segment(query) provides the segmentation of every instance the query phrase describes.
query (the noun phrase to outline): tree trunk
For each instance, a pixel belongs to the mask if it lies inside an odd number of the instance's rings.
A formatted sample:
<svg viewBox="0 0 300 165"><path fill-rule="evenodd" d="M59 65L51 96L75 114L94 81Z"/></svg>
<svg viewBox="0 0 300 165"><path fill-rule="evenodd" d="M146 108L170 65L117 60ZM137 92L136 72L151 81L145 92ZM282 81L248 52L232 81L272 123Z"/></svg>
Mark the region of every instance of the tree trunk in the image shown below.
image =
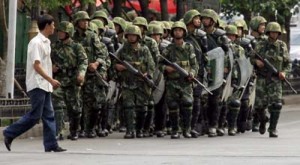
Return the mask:
<svg viewBox="0 0 300 165"><path fill-rule="evenodd" d="M289 51L290 49L290 24L291 14L290 16L286 16L285 19L285 23L284 27L285 25L286 35L286 43Z"/></svg>
<svg viewBox="0 0 300 165"><path fill-rule="evenodd" d="M177 0L177 7L176 20L179 21L182 17L183 19L184 11L184 4L183 0Z"/></svg>
<svg viewBox="0 0 300 165"><path fill-rule="evenodd" d="M117 17L117 16L121 17L122 13L122 1L120 0L113 0L114 6L112 10L112 13L113 17Z"/></svg>
<svg viewBox="0 0 300 165"><path fill-rule="evenodd" d="M148 7L149 3L148 0L139 0L139 1L141 8L141 12L142 16L146 18L148 21Z"/></svg>
<svg viewBox="0 0 300 165"><path fill-rule="evenodd" d="M89 15L90 16L91 16L95 13L96 9L96 4L94 3L90 3L89 2L87 11ZM109 11L108 10L108 12L109 12Z"/></svg>
<svg viewBox="0 0 300 165"><path fill-rule="evenodd" d="M161 20L163 20L167 21L169 19L168 10L168 5L167 0L160 0L161 12Z"/></svg>
<svg viewBox="0 0 300 165"><path fill-rule="evenodd" d="M0 56L0 97L4 97L6 96L5 91L6 93L6 66L7 54L8 36L8 30L6 22L6 7L4 6L9 5L5 3L8 2L3 0L1 4L0 2L0 26L3 33L3 40L2 38L3 46L3 52L0 52L1 53Z"/></svg>

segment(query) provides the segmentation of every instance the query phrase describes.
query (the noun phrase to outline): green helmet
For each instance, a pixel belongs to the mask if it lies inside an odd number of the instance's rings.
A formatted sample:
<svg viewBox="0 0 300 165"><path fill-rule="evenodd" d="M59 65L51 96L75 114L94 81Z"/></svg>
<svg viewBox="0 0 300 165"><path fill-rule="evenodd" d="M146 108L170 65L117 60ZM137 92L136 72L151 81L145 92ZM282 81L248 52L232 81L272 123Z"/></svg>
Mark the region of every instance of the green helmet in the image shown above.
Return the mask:
<svg viewBox="0 0 300 165"><path fill-rule="evenodd" d="M91 22L90 21L88 29L91 31L96 33L97 35L99 32L98 27L95 23Z"/></svg>
<svg viewBox="0 0 300 165"><path fill-rule="evenodd" d="M141 25L145 27L147 31L148 25L147 20L143 17L136 17L133 21L133 25Z"/></svg>
<svg viewBox="0 0 300 165"><path fill-rule="evenodd" d="M109 20L108 21L107 27L110 29L115 29L115 27L113 21Z"/></svg>
<svg viewBox="0 0 300 165"><path fill-rule="evenodd" d="M229 34L238 35L238 31L236 26L234 25L227 25L225 28L226 34Z"/></svg>
<svg viewBox="0 0 300 165"><path fill-rule="evenodd" d="M63 21L59 23L57 30L60 31L67 33L69 36L70 37L72 37L74 33L74 27L72 23L67 21Z"/></svg>
<svg viewBox="0 0 300 165"><path fill-rule="evenodd" d="M75 25L79 20L90 20L90 18L87 12L85 11L78 11L78 12L74 14L74 21Z"/></svg>
<svg viewBox="0 0 300 165"><path fill-rule="evenodd" d="M158 21L154 20L150 22L149 23L148 25L161 23Z"/></svg>
<svg viewBox="0 0 300 165"><path fill-rule="evenodd" d="M125 31L127 23L126 22L123 18L119 17L114 17L112 21L114 22L112 23L118 24L121 28L124 32Z"/></svg>
<svg viewBox="0 0 300 165"><path fill-rule="evenodd" d="M211 9L204 9L201 13L201 17L206 17L211 18L216 24L217 22L219 17L217 13L213 10Z"/></svg>
<svg viewBox="0 0 300 165"><path fill-rule="evenodd" d="M194 17L199 16L200 18L201 15L197 10L193 9L191 10L190 10L184 14L183 20L186 25L190 23L193 19Z"/></svg>
<svg viewBox="0 0 300 165"><path fill-rule="evenodd" d="M250 28L255 31L257 31L259 27L259 25L263 23L267 23L266 19L264 17L260 16L255 16L257 17L253 17L250 22Z"/></svg>
<svg viewBox="0 0 300 165"><path fill-rule="evenodd" d="M187 33L187 29L185 24L181 21L176 21L172 26L171 31L171 35L173 38L173 32L175 28L182 28L184 31L185 32L184 37L185 37Z"/></svg>
<svg viewBox="0 0 300 165"><path fill-rule="evenodd" d="M101 10L97 11L96 11L92 17L92 19L100 18L104 19L104 25L105 27L108 23L108 17L106 13L107 12L105 12Z"/></svg>
<svg viewBox="0 0 300 165"><path fill-rule="evenodd" d="M223 20L222 20L219 18L217 22L219 28L223 29L224 31L227 25L227 22Z"/></svg>
<svg viewBox="0 0 300 165"><path fill-rule="evenodd" d="M101 29L99 30L105 31L105 28L102 21L94 19L95 20L90 21L93 23L97 25L98 29Z"/></svg>
<svg viewBox="0 0 300 165"><path fill-rule="evenodd" d="M164 21L162 22L164 25L164 29L169 30L171 30L171 25L168 21Z"/></svg>
<svg viewBox="0 0 300 165"><path fill-rule="evenodd" d="M266 34L268 34L270 32L278 32L280 35L282 33L281 26L276 22L269 22L266 27Z"/></svg>
<svg viewBox="0 0 300 165"><path fill-rule="evenodd" d="M164 32L163 29L160 24L150 24L148 27L148 35L158 34L163 35Z"/></svg>
<svg viewBox="0 0 300 165"><path fill-rule="evenodd" d="M137 35L141 40L142 36L141 31L139 27L135 25L128 25L125 30L125 37L126 39L128 34L132 34Z"/></svg>

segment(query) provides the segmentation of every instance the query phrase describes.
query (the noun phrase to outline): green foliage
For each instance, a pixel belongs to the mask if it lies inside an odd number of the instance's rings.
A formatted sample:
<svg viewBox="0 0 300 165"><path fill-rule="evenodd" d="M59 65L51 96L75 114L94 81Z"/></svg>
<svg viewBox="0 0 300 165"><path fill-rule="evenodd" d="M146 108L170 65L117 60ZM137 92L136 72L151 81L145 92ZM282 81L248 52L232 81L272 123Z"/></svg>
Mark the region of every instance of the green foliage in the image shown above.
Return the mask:
<svg viewBox="0 0 300 165"><path fill-rule="evenodd" d="M50 9L48 10L56 9L63 6L70 5L72 4L72 1L70 0L40 0L40 6L45 9ZM35 6L37 5L36 1L32 0L25 0L25 2L27 5L28 6ZM95 3L95 0L80 0L81 5L82 4Z"/></svg>

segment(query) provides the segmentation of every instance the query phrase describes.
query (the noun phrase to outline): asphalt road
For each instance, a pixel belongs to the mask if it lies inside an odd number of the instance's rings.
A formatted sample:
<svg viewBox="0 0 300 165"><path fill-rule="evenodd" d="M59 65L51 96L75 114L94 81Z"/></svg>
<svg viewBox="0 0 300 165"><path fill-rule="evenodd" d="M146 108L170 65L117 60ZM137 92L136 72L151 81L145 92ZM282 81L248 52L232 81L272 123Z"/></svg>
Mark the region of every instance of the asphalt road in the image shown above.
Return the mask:
<svg viewBox="0 0 300 165"><path fill-rule="evenodd" d="M63 153L43 153L42 138L19 139L15 140L12 145L12 152L8 152L3 143L0 146L0 165L12 165L16 164L29 165L51 165L55 164L66 165L133 165L188 165L199 164L203 165L207 164L218 165L243 165L241 164L265 165L269 164L276 165L300 165L300 112L298 103L293 105L284 106L278 127L279 133L279 138L275 139L270 139L267 132L264 136L257 133L248 132L232 137L227 136L212 138L205 136L195 139L171 139L168 135L164 138L156 138L132 139L128 140L123 138L123 134L119 133L115 133L106 138L86 139L82 139L75 141L64 140L59 142L62 147L69 150Z"/></svg>

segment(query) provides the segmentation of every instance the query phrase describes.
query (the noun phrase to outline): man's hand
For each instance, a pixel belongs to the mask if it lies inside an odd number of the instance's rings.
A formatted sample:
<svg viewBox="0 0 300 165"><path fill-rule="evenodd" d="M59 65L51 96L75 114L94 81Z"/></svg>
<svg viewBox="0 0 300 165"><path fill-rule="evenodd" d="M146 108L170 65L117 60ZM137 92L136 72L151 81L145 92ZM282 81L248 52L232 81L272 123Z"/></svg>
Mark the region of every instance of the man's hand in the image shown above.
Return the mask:
<svg viewBox="0 0 300 165"><path fill-rule="evenodd" d="M255 62L258 67L259 68L263 68L264 67L264 63L260 60L256 60Z"/></svg>
<svg viewBox="0 0 300 165"><path fill-rule="evenodd" d="M79 74L77 77L77 84L80 86L82 86L84 82L84 76L83 76Z"/></svg>
<svg viewBox="0 0 300 165"><path fill-rule="evenodd" d="M58 89L56 88L60 87L61 83L57 80L56 79L52 79L50 82L53 87L53 89Z"/></svg>
<svg viewBox="0 0 300 165"><path fill-rule="evenodd" d="M88 67L88 70L92 72L94 72L98 67L100 65L99 62L93 62L95 63L90 63Z"/></svg>
<svg viewBox="0 0 300 165"><path fill-rule="evenodd" d="M125 69L126 71L126 67L124 65L120 64L116 64L115 67L116 70L120 72L124 71Z"/></svg>
<svg viewBox="0 0 300 165"><path fill-rule="evenodd" d="M279 72L279 76L278 74L280 80L284 80L285 78L285 73L283 72Z"/></svg>
<svg viewBox="0 0 300 165"><path fill-rule="evenodd" d="M173 67L169 66L166 66L165 69L167 73L172 73L176 71Z"/></svg>
<svg viewBox="0 0 300 165"><path fill-rule="evenodd" d="M59 68L58 66L54 65L52 67L53 74L54 73L58 72Z"/></svg>

